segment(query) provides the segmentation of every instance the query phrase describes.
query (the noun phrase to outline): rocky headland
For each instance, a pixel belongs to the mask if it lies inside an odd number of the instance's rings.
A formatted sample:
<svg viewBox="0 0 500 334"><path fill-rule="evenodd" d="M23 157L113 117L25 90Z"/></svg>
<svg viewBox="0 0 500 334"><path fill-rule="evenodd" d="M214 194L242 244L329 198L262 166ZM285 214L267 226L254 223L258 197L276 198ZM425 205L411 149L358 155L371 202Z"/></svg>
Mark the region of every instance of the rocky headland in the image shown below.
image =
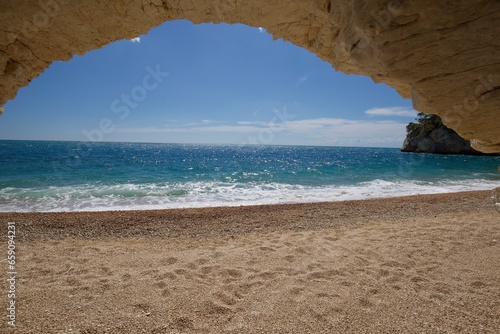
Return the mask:
<svg viewBox="0 0 500 334"><path fill-rule="evenodd" d="M412 122L407 125L407 135L402 146L401 151L406 152L446 154L485 155L500 155L498 154L488 154L475 150L471 145L470 141L463 138L453 130L445 126L439 116L435 115L427 115L420 112L417 124Z"/></svg>

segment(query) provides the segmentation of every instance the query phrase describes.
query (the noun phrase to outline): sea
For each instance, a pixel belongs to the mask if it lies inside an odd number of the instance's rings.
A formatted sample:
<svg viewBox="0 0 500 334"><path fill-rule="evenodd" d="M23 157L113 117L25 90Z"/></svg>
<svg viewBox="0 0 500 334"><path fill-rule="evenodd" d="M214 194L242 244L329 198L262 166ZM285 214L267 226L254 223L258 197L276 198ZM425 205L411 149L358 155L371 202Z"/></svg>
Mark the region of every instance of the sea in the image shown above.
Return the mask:
<svg viewBox="0 0 500 334"><path fill-rule="evenodd" d="M403 153L397 148L370 148L348 147L223 145L86 142L40 141L0 141L0 212L48 212L134 210L275 204L354 200L424 194L430 194L492 189L500 186L500 157Z"/></svg>

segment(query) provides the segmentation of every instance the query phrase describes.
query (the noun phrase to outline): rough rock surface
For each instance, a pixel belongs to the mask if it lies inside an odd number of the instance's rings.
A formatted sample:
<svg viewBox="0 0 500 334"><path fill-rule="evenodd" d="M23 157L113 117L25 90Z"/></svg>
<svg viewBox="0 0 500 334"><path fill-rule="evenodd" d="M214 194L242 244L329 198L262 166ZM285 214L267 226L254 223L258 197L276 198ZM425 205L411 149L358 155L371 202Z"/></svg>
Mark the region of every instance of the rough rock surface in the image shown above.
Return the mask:
<svg viewBox="0 0 500 334"><path fill-rule="evenodd" d="M75 54L81 54L120 39L133 38L168 20L187 19L195 23L210 22L242 23L266 28L275 38L283 38L316 54L340 71L370 76L375 82L383 82L393 87L405 98L412 98L416 109L426 113L440 115L446 124L458 132L463 137L472 141L473 147L484 152L500 152L500 1L496 0L336 0L211 0L131 0L127 1L71 0L2 0L0 4L0 106L15 97L16 92L37 76L55 60L68 60Z"/></svg>
<svg viewBox="0 0 500 334"><path fill-rule="evenodd" d="M486 154L476 150L471 147L470 141L463 139L454 131L441 124L427 133L423 127L415 128L409 131L407 129L407 135L400 151L407 152L427 153L444 154L454 154L477 155L481 155Z"/></svg>

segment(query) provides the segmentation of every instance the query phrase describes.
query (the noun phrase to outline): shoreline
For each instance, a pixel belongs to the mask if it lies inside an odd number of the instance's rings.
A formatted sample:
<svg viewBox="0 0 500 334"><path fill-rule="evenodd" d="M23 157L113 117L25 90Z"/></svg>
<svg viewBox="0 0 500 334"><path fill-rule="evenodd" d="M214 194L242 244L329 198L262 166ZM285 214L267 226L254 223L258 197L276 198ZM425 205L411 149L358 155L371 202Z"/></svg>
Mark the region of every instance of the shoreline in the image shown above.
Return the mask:
<svg viewBox="0 0 500 334"><path fill-rule="evenodd" d="M427 196L453 194L495 191L496 187L490 189L480 189L443 192L394 195L368 197L362 198L353 198L334 200L295 201L285 202L250 204L212 205L214 206L198 206L176 207L133 209L125 209L121 208L117 209L78 210L72 211L0 211L0 214L49 213L59 214L60 213L91 213L120 212L127 212L154 211L204 209L218 208L220 209L224 208L245 207L261 207L270 206L291 205L318 204L333 203L359 201L382 200L387 199L420 196Z"/></svg>
<svg viewBox="0 0 500 334"><path fill-rule="evenodd" d="M402 198L426 196L436 196L443 195L473 193L494 192L496 188L492 188L490 189L453 191L449 192L429 193L396 195L392 195L379 197L362 198L335 200L295 202L272 203L260 204L250 204L220 205L201 207L181 207L165 208L143 209L123 209L101 210L60 211L0 211L0 215L19 214L61 214L84 213L97 213L95 214L110 212L150 212L159 211L182 210L192 210L215 209L233 208L254 207L279 206L302 205L310 205L349 202L367 201L378 200L388 200L398 198Z"/></svg>
<svg viewBox="0 0 500 334"><path fill-rule="evenodd" d="M494 208L494 190L481 190L450 193L414 195L395 197L326 202L254 205L244 206L230 206L144 210L81 211L71 212L0 212L0 223L11 221L21 224L28 223L19 232L20 239L42 236L52 238L81 237L85 238L141 236L147 237L156 236L164 237L191 236L203 236L216 231L225 235L227 228L232 229L232 233L246 233L257 230L303 229L308 227L320 228L331 227L330 224L318 222L312 224L296 223L287 223L279 222L281 214L302 218L304 210L310 214L317 210L325 210L332 213L333 220L343 219L350 222L368 217L372 220L399 220L409 217L393 212L382 212L381 206L388 210L403 210L406 206L411 207L414 213L424 215L429 211L443 211L443 204L451 212ZM275 225L258 221L258 217L264 215L274 221ZM468 203L458 202L465 197L470 198ZM141 225L145 230L137 228ZM194 219L195 222L185 223Z"/></svg>
<svg viewBox="0 0 500 334"><path fill-rule="evenodd" d="M6 316L0 323L1 333L228 333L405 333L494 333L500 326L500 256L500 214L495 210L492 191L466 192L336 202L142 211L47 213L0 213L0 227L14 221L16 230L16 328L8 326ZM4 296L0 301L0 308L6 314L9 300ZM0 243L0 249L8 250L5 237Z"/></svg>
<svg viewBox="0 0 500 334"><path fill-rule="evenodd" d="M295 188L290 184L269 184L271 188L267 189L262 185L240 186L236 184L227 185L221 184L208 185L211 190L205 193L204 186L187 183L183 186L175 187L169 186L158 193L144 196L145 189L134 189L129 197L106 195L93 196L92 191L113 193L124 189L108 189L109 186L82 188L61 187L53 192L62 192L58 195L50 194L46 197L44 193L47 189L41 191L35 190L36 196L28 189L16 195L6 193L0 206L0 212L96 212L119 211L141 211L175 209L189 209L219 207L231 207L288 204L335 202L358 200L392 198L419 195L426 195L476 191L487 191L500 186L499 180L468 180L448 181L442 184L421 184L417 181L408 183L401 181L393 182L376 179L364 184L338 186L307 186Z"/></svg>

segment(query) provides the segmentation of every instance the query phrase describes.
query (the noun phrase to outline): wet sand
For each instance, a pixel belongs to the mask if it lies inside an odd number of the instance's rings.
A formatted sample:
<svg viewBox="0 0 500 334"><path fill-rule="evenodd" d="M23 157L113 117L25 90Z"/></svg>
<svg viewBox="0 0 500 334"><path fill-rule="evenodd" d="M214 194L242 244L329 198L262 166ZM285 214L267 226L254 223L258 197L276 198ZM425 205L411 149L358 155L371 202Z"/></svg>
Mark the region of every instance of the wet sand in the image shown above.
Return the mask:
<svg viewBox="0 0 500 334"><path fill-rule="evenodd" d="M5 279L2 287L0 332L11 333L498 333L500 328L500 214L494 209L491 191L474 192L326 203L221 208L86 213L0 213L0 223L7 235L7 222L14 222L16 230L16 328L7 325L8 287ZM0 250L4 255L2 276L7 276L7 243L4 237L0 244Z"/></svg>

